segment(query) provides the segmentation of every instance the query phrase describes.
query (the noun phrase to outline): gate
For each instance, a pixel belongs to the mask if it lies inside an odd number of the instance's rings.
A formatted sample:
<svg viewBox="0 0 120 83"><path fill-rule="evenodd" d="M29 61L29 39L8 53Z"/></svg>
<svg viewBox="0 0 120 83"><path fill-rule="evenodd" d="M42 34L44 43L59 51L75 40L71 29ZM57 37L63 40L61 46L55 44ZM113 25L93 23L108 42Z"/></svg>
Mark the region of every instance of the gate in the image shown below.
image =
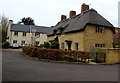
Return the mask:
<svg viewBox="0 0 120 83"><path fill-rule="evenodd" d="M104 52L91 52L91 53L90 57L91 61L98 63L105 63L106 61L106 53Z"/></svg>

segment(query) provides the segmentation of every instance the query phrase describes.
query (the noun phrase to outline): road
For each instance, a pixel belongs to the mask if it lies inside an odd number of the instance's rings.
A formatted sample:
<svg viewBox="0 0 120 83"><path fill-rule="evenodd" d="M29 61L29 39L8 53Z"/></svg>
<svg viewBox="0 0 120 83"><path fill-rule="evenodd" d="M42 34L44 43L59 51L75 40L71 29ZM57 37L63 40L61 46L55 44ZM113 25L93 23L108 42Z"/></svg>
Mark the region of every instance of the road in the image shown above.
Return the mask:
<svg viewBox="0 0 120 83"><path fill-rule="evenodd" d="M2 64L3 64L2 69L3 69L2 74L2 80L5 81L117 81L118 79L118 65L97 65L79 64L72 64L62 63L48 62L36 60L34 60L31 58L24 56L20 49L7 49L6 50L2 50L2 55L3 59Z"/></svg>

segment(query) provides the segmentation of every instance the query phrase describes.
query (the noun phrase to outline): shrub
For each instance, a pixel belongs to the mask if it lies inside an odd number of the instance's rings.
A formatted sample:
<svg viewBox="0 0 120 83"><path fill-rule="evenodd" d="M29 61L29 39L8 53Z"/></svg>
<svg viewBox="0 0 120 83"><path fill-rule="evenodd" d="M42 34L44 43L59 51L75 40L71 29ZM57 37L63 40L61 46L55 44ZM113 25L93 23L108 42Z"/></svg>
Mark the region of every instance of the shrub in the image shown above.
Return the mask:
<svg viewBox="0 0 120 83"><path fill-rule="evenodd" d="M32 51L31 52L31 56L33 57L37 57L43 59L58 60L63 60L72 62L75 61L79 61L80 58L82 62L83 61L84 61L89 58L89 52L78 51L74 51L68 50L67 51L65 50L51 49L40 48L34 47Z"/></svg>
<svg viewBox="0 0 120 83"><path fill-rule="evenodd" d="M34 46L24 46L22 49L23 52L27 55L31 55L31 54L33 47Z"/></svg>
<svg viewBox="0 0 120 83"><path fill-rule="evenodd" d="M41 59L57 60L62 60L72 62L81 61L79 60L84 61L89 58L89 52L79 51L65 50L51 49L42 48L36 47L26 46L24 47L23 48L23 52L27 55L28 55L32 57L37 57Z"/></svg>
<svg viewBox="0 0 120 83"><path fill-rule="evenodd" d="M40 46L38 47L43 48L44 46L44 44L40 44Z"/></svg>
<svg viewBox="0 0 120 83"><path fill-rule="evenodd" d="M10 46L9 42L3 42L2 44L2 48L9 48Z"/></svg>
<svg viewBox="0 0 120 83"><path fill-rule="evenodd" d="M50 48L51 47L49 42L44 42L44 47L46 48Z"/></svg>
<svg viewBox="0 0 120 83"><path fill-rule="evenodd" d="M51 48L54 49L59 49L59 43L57 41L53 41L51 45Z"/></svg>

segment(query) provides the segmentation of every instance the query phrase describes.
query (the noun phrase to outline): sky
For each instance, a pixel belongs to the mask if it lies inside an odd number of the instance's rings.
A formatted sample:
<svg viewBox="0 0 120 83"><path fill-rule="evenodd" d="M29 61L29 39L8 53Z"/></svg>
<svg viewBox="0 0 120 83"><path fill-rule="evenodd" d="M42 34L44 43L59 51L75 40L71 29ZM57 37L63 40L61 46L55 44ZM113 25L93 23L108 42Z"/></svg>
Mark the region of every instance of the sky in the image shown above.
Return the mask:
<svg viewBox="0 0 120 83"><path fill-rule="evenodd" d="M89 7L92 8L96 10L96 11L110 22L116 27L118 27L118 3L120 0L0 0L0 15L4 15L3 14L10 19L11 19L16 23L22 19L24 17L30 17L34 19L36 25L43 26L49 26L47 27L53 26L59 22L61 18L61 15L67 15L68 18L69 16L69 12L72 10L76 11L77 14L81 13L81 6L84 2L85 3L91 6Z"/></svg>
<svg viewBox="0 0 120 83"><path fill-rule="evenodd" d="M120 27L120 2L119 0L118 11L118 27Z"/></svg>

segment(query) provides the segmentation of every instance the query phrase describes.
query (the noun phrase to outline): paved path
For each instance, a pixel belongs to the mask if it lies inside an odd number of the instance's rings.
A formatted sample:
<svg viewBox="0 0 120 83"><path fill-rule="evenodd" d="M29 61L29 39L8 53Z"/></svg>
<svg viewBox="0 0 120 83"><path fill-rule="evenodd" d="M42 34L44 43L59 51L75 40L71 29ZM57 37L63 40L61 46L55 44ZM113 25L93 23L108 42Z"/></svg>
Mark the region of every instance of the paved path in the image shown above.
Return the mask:
<svg viewBox="0 0 120 83"><path fill-rule="evenodd" d="M2 53L3 59L3 81L117 81L118 79L118 65L87 65L73 64L59 63L47 62L36 60L34 60L23 55L21 51L22 50L11 49L7 49L9 50L3 50L3 55Z"/></svg>

